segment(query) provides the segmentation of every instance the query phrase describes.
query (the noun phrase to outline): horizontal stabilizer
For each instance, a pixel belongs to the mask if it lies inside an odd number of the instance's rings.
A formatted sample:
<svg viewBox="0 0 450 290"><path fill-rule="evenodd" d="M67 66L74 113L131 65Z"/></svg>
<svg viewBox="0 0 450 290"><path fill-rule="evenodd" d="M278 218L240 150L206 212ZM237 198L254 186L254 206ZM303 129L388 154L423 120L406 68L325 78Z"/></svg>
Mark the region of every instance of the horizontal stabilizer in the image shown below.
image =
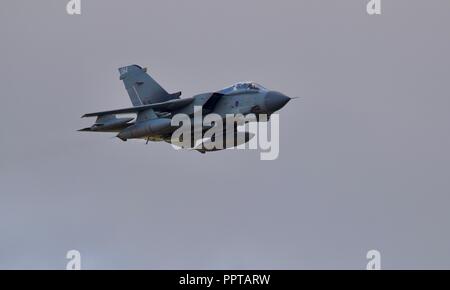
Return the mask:
<svg viewBox="0 0 450 290"><path fill-rule="evenodd" d="M127 127L133 124L134 123L128 123L134 120L132 119L135 119L130 117L118 118L114 115L101 115L103 116L98 116L96 121L91 127L85 128L78 130L79 131L88 131L103 132L107 132L119 130Z"/></svg>

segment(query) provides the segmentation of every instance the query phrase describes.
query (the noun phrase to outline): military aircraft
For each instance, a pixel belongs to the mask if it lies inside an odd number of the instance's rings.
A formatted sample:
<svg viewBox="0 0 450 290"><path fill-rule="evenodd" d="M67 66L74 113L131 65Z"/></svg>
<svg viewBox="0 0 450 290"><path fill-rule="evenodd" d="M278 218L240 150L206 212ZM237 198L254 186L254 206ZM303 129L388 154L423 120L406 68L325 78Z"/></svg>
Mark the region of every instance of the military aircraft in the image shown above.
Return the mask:
<svg viewBox="0 0 450 290"><path fill-rule="evenodd" d="M173 144L171 135L179 127L170 125L172 118L177 114L184 114L190 117L194 116L196 108L201 108L203 117L214 112L224 118L231 114L254 114L258 116L262 114L270 115L284 106L291 99L280 92L269 90L253 82L242 82L218 91L199 94L189 98L180 98L182 92L169 93L164 89L147 73L147 69L137 65L131 65L119 68L120 77L131 100L132 107L86 114L81 117L97 117L96 122L90 127L78 130L92 132L116 132L118 138L124 141L131 139L144 139L148 141L165 141ZM202 153L229 148L225 145L221 148L207 149L203 146L197 146L193 136L189 147ZM254 136L244 131L244 139L240 143L247 143ZM136 113L135 117L119 117L116 115L129 115ZM235 126L232 135L237 140L242 140L236 137L237 131ZM230 135L224 127L224 140ZM202 127L201 131L203 132L211 127ZM231 147L239 145L235 141Z"/></svg>

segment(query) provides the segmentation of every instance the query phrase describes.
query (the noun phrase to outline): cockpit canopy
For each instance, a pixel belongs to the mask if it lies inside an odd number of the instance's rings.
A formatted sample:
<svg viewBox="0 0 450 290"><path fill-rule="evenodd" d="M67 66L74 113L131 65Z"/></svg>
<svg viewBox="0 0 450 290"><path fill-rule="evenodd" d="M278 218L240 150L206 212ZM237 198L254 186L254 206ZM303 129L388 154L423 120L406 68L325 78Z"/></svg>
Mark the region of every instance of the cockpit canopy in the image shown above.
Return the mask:
<svg viewBox="0 0 450 290"><path fill-rule="evenodd" d="M250 91L251 92L256 92L268 90L262 86L256 83L252 82L242 82L235 84L232 86L226 88L219 91L218 92L226 95L227 94L232 94L237 93Z"/></svg>

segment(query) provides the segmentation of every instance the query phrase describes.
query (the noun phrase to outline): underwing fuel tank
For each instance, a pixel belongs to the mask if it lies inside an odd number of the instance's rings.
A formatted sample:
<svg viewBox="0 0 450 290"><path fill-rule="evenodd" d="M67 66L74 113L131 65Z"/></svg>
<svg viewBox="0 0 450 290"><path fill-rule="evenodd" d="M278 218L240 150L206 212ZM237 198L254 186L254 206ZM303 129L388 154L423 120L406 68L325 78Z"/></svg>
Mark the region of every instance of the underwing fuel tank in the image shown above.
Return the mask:
<svg viewBox="0 0 450 290"><path fill-rule="evenodd" d="M164 135L171 132L172 128L171 124L171 120L167 118L156 118L158 119L153 119L140 122L133 125L121 131L117 136L119 138L124 141L128 139L144 138L144 137Z"/></svg>

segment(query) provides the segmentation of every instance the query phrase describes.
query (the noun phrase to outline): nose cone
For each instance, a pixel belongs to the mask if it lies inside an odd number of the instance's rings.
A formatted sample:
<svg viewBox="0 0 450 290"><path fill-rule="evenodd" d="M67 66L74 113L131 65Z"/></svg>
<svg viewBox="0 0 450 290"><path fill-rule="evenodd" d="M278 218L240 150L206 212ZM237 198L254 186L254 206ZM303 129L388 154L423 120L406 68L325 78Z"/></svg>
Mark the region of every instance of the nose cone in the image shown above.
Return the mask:
<svg viewBox="0 0 450 290"><path fill-rule="evenodd" d="M266 94L265 99L265 106L267 111L271 113L276 111L280 109L287 103L290 101L290 98L283 94L279 92L275 91L270 91Z"/></svg>

